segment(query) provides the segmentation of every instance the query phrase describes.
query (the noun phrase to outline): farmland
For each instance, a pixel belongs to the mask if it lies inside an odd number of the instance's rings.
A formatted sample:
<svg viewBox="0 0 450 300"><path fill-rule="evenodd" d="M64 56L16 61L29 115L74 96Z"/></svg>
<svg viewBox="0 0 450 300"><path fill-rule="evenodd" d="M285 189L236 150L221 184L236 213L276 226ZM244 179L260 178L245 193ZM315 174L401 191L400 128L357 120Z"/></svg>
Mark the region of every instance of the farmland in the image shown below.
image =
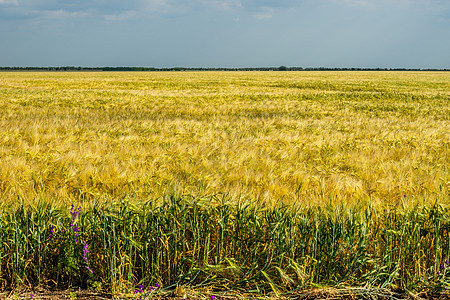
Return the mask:
<svg viewBox="0 0 450 300"><path fill-rule="evenodd" d="M289 291L321 286L368 286L380 288L406 287L414 291L441 291L450 286L449 196L450 126L450 73L443 72L68 72L0 72L0 277L6 285L43 284L42 280L65 286L98 287L115 292L131 289L139 283L160 283L170 289L184 284L208 291L240 290L279 294Z"/></svg>
<svg viewBox="0 0 450 300"><path fill-rule="evenodd" d="M4 203L18 200L56 199L65 204L95 199L131 198L138 201L157 198L170 193L195 195L226 194L234 200L249 199L260 202L314 205L326 202L352 204L359 203L386 204L401 201L406 194L408 201L433 202L437 199L447 200L449 179L449 117L450 77L449 73L349 72L225 72L181 73L2 73L0 79L0 194Z"/></svg>

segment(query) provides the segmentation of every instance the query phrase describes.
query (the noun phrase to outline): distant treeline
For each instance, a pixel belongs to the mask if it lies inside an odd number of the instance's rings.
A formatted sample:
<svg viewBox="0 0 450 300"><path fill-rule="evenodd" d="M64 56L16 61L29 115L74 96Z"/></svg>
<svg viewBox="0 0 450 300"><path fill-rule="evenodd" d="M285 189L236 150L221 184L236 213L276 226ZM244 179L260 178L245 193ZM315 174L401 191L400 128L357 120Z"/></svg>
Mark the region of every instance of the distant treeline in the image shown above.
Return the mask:
<svg viewBox="0 0 450 300"><path fill-rule="evenodd" d="M450 69L432 69L430 68L426 69L410 68L341 68L319 67L288 67L284 66L276 67L256 67L234 68L216 67L218 68L200 68L178 67L163 68L145 67L85 67L63 66L61 67L0 67L0 71L450 71Z"/></svg>

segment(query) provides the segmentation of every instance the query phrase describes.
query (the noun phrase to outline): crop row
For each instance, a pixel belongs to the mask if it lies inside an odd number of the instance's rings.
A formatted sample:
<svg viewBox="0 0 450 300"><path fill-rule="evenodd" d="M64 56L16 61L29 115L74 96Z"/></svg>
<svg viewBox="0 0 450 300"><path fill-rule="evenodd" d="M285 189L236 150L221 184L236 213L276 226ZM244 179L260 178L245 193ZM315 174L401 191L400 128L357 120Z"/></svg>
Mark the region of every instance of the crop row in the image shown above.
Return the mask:
<svg viewBox="0 0 450 300"><path fill-rule="evenodd" d="M166 291L182 286L211 291L243 291L264 294L272 292L278 294L315 287L367 287L393 289L403 288L412 291L441 292L450 287L450 268L449 264L450 246L450 215L448 209L438 204L410 209L350 208L331 206L305 208L292 206L228 202L226 198L216 196L198 199L172 196L160 201L151 201L139 204L124 201L104 206L97 203L85 208L74 205L62 210L43 202L30 206L21 206L0 212L0 281L3 288L25 286L68 287L89 288L113 292L131 291L139 286L161 285Z"/></svg>

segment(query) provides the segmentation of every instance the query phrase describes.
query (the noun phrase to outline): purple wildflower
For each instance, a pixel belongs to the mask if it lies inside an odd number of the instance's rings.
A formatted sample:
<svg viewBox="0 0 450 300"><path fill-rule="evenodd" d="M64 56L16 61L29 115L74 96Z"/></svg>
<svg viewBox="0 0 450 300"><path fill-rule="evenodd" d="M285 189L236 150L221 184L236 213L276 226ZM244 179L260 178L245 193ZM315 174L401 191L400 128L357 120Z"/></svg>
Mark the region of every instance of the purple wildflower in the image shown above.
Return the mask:
<svg viewBox="0 0 450 300"><path fill-rule="evenodd" d="M93 273L93 271L90 267L89 265L88 254L89 253L87 241L83 240L83 258L86 264L86 268L92 273Z"/></svg>
<svg viewBox="0 0 450 300"><path fill-rule="evenodd" d="M216 298L213 294L211 297L212 300L216 299Z"/></svg>
<svg viewBox="0 0 450 300"><path fill-rule="evenodd" d="M78 207L76 210L74 204L72 204L71 207L70 213L72 216L72 224L76 218L79 217L79 216L81 212L81 207Z"/></svg>
<svg viewBox="0 0 450 300"><path fill-rule="evenodd" d="M49 239L53 237L54 231L55 226L53 224L50 229L50 232L47 238Z"/></svg>
<svg viewBox="0 0 450 300"><path fill-rule="evenodd" d="M77 224L73 224L72 227L74 232L80 232L80 230Z"/></svg>
<svg viewBox="0 0 450 300"><path fill-rule="evenodd" d="M30 298L33 299L34 297L34 295L32 294L30 294Z"/></svg>
<svg viewBox="0 0 450 300"><path fill-rule="evenodd" d="M148 291L145 292L142 284L141 284L137 287L139 288L134 289L134 295L135 293L136 297L138 296L140 297L135 299L138 299L143 300L148 298L156 289L160 287L160 285L159 284L155 284L155 286L150 286Z"/></svg>
<svg viewBox="0 0 450 300"><path fill-rule="evenodd" d="M78 239L79 235L80 230L78 226L75 222L76 218L79 217L81 209L81 207L78 207L75 211L75 207L74 204L72 204L70 213L72 216L72 220L70 224L70 226L75 234L75 236L74 241L77 242L77 237Z"/></svg>

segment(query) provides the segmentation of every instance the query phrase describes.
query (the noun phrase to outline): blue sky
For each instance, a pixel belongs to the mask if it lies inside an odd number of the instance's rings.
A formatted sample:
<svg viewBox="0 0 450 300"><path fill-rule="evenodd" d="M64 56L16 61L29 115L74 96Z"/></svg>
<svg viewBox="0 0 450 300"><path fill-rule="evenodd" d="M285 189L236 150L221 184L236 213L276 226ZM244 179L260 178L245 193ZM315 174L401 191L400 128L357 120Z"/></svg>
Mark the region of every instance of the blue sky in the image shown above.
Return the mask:
<svg viewBox="0 0 450 300"><path fill-rule="evenodd" d="M0 66L88 66L209 67L253 67L266 66L339 67L450 68L450 0L202 0L0 0Z"/></svg>

